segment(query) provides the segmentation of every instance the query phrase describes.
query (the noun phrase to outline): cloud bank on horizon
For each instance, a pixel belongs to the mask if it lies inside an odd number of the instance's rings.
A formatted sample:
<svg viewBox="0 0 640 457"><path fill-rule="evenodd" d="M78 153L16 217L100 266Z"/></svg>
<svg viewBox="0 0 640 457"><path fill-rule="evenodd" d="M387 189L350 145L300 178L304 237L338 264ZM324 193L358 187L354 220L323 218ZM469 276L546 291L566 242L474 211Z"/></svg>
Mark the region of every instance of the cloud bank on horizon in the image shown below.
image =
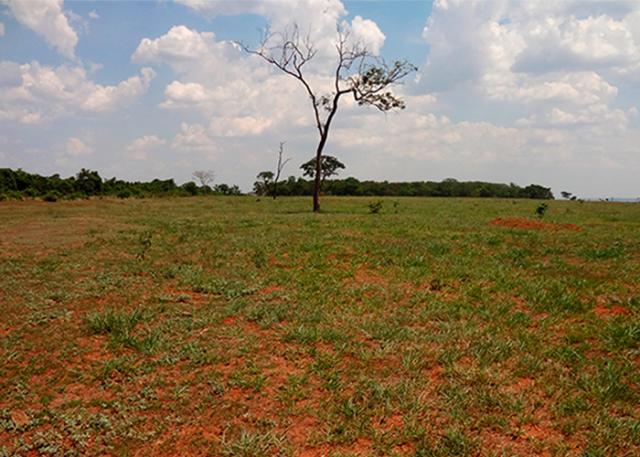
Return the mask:
<svg viewBox="0 0 640 457"><path fill-rule="evenodd" d="M366 7L336 0L224 1L182 0L169 4L154 2L141 4L85 2L64 4L62 0L0 0L0 57L0 79L0 165L48 174L72 174L82 167L97 169L102 175L136 179L173 176L178 182L188 180L195 169L215 169L218 180L240 184L248 190L258 171L273 168L278 142L287 141L287 152L298 165L311 157L317 139L308 101L298 82L269 68L261 59L243 53L233 40L256 42L256 19L277 31L294 22L309 33L319 52L310 70L313 83L321 88L329 82L336 26L345 27L371 50L390 59L407 57L420 68L416 76L395 89L406 100L407 110L386 116L353 103L343 103L326 150L347 163L347 174L363 179L410 180L437 180L449 177L527 184L533 182L585 196L638 197L637 177L640 171L640 2L606 1L527 2L504 0L475 1L436 0L429 11L423 3L385 2L376 5L377 21L367 17ZM136 28L122 18L133 13L158 18L152 26ZM411 28L397 18L423 16L421 27ZM387 55L385 45L393 45L394 54L406 47L412 55ZM293 166L284 173L300 175Z"/></svg>

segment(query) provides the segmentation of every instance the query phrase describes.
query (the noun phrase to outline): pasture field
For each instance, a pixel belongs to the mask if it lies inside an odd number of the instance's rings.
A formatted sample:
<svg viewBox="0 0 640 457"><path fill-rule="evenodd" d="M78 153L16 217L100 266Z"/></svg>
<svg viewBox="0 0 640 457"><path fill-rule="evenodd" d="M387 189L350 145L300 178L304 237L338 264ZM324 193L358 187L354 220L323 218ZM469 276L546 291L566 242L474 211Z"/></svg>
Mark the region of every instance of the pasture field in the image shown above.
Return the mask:
<svg viewBox="0 0 640 457"><path fill-rule="evenodd" d="M261 199L246 197L198 197L170 199L0 203L0 455L225 456L640 456L640 204L551 201L542 222L535 218L536 201L463 199L384 199L380 214L371 214L368 205L379 198L323 198L323 214L310 213L310 198Z"/></svg>

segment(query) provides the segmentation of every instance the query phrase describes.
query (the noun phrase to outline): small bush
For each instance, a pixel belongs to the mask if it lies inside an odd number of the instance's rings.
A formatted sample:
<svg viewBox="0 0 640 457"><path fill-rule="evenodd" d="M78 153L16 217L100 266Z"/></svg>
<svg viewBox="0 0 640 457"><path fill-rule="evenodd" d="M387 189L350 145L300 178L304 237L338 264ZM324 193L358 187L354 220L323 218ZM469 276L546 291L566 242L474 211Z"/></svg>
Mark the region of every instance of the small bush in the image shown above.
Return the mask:
<svg viewBox="0 0 640 457"><path fill-rule="evenodd" d="M368 205L370 215L371 214L378 214L381 210L383 205L383 201L379 200L378 201L372 202Z"/></svg>
<svg viewBox="0 0 640 457"><path fill-rule="evenodd" d="M0 195L0 201L4 199L9 200L22 200L23 196L20 192L16 191L9 190Z"/></svg>
<svg viewBox="0 0 640 457"><path fill-rule="evenodd" d="M43 201L48 202L55 202L58 200L58 196L56 193L52 192L49 192L42 197Z"/></svg>
<svg viewBox="0 0 640 457"><path fill-rule="evenodd" d="M30 187L23 191L23 195L30 198L35 198L38 194L36 190Z"/></svg>
<svg viewBox="0 0 640 457"><path fill-rule="evenodd" d="M546 203L542 203L536 208L535 213L538 218L543 218L545 214L548 209L548 204Z"/></svg>

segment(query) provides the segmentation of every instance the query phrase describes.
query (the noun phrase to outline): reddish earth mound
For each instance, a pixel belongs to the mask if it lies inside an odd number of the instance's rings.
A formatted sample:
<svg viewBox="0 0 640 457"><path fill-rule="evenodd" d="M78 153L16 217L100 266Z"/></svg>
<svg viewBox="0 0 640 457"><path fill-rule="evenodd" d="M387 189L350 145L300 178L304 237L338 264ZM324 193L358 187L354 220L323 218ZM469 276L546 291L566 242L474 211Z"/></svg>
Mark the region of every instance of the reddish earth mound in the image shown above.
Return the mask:
<svg viewBox="0 0 640 457"><path fill-rule="evenodd" d="M489 223L492 225L514 228L536 230L570 230L579 231L582 229L578 226L573 224L562 224L550 223L524 218L496 218Z"/></svg>

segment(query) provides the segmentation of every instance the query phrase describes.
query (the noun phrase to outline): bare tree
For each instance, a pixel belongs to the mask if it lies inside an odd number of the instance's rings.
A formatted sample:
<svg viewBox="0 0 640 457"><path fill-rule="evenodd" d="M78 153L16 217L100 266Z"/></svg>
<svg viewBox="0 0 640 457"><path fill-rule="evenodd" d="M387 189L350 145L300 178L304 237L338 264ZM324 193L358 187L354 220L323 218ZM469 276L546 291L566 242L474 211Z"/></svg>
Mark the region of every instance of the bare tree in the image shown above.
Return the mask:
<svg viewBox="0 0 640 457"><path fill-rule="evenodd" d="M193 172L193 177L199 180L203 188L208 188L210 183L214 181L215 176L213 170L198 170Z"/></svg>
<svg viewBox="0 0 640 457"><path fill-rule="evenodd" d="M283 160L284 146L285 142L280 142L278 153L278 159L276 171L273 184L273 199L276 199L277 195L277 187L278 183L281 173L285 166L290 160L290 157Z"/></svg>
<svg viewBox="0 0 640 457"><path fill-rule="evenodd" d="M260 57L273 66L299 81L309 96L319 137L315 155L316 165L314 180L313 211L320 211L319 197L321 184L321 158L329 133L332 122L339 106L339 102L342 96L351 95L359 105L371 105L383 112L406 107L404 102L387 89L415 70L415 66L406 61L397 61L389 65L371 52L361 43L352 41L348 30L338 28L335 46L337 54L335 66L332 70L333 90L327 94L321 94L311 87L305 66L316 57L317 51L308 35L301 35L298 26L294 24L283 31L272 33L267 30L257 49L252 49L240 43L238 44L247 52Z"/></svg>

